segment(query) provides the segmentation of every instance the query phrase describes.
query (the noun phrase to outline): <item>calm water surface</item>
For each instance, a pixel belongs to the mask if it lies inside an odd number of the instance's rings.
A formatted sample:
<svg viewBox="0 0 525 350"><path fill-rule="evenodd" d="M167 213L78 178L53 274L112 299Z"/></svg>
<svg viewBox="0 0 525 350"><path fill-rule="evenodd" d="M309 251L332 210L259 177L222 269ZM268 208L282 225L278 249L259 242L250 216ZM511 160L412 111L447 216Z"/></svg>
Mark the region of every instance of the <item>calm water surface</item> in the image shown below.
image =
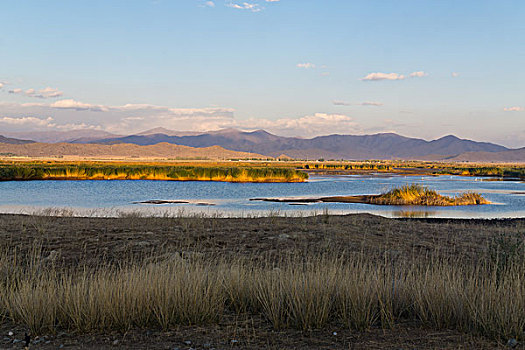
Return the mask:
<svg viewBox="0 0 525 350"><path fill-rule="evenodd" d="M410 216L433 217L492 218L525 217L525 183L517 181L491 181L487 178L479 178L455 176L424 177L420 176L347 176L311 177L309 181L304 183L240 183L156 181L54 181L0 182L0 213L32 213L41 211L47 208L71 208L79 215L103 215L110 216L129 211L139 211L155 215L190 213L221 214L228 216L280 214L293 215L309 215L327 210L333 214L356 213L371 213L391 217ZM495 204L480 206L446 207L404 207L335 203L317 203L297 206L286 203L258 202L249 201L250 198L272 197L313 197L343 195L377 194L396 186L419 183L446 195L452 195L467 191L479 192ZM171 200L189 200L191 204L175 204L153 205L133 203L152 199ZM213 206L198 205L201 201Z"/></svg>

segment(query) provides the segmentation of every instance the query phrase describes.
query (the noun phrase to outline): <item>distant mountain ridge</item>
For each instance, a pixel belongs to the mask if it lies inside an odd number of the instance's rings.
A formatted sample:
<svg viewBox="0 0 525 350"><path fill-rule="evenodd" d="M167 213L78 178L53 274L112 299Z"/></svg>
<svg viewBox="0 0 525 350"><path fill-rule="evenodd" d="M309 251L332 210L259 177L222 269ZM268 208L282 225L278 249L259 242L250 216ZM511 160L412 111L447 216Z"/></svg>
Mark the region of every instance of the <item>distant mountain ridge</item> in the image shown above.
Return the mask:
<svg viewBox="0 0 525 350"><path fill-rule="evenodd" d="M370 135L331 135L315 137L310 139L277 136L262 130L247 132L231 129L190 135L171 136L164 133L149 133L97 140L90 143L109 144L129 143L140 145L151 145L163 142L194 147L201 147L220 146L230 150L255 153L276 157L283 155L293 158L304 159L345 159L349 160L378 159L439 159L452 158L465 153L486 152L505 152L511 150L503 146L486 142L479 142L463 139L450 135L431 141L415 138L406 137L393 133L386 133Z"/></svg>
<svg viewBox="0 0 525 350"><path fill-rule="evenodd" d="M0 135L0 143L9 144L13 144L17 145L22 144L28 144L33 143L36 141L28 140L24 140L20 139L10 138Z"/></svg>
<svg viewBox="0 0 525 350"><path fill-rule="evenodd" d="M196 148L165 143L161 143L147 146L141 146L133 144L119 144L111 145L89 144L59 143L40 143L16 144L0 143L0 154L8 154L27 157L55 157L104 158L123 158L128 159L132 158L137 159L144 158L175 159L206 159L213 160L236 159L267 159L267 157L262 155L250 153L227 150L219 146L215 146L203 148Z"/></svg>
<svg viewBox="0 0 525 350"><path fill-rule="evenodd" d="M445 160L452 161L462 161L485 162L489 161L512 162L525 162L525 147L518 149L512 149L507 151L499 152L466 152Z"/></svg>
<svg viewBox="0 0 525 350"><path fill-rule="evenodd" d="M78 129L80 130L60 131L45 131L23 132L3 132L2 134L8 137L32 140L36 142L51 143L59 143L63 142L76 143L87 143L101 139L122 137L124 135L119 135L100 130L84 129Z"/></svg>

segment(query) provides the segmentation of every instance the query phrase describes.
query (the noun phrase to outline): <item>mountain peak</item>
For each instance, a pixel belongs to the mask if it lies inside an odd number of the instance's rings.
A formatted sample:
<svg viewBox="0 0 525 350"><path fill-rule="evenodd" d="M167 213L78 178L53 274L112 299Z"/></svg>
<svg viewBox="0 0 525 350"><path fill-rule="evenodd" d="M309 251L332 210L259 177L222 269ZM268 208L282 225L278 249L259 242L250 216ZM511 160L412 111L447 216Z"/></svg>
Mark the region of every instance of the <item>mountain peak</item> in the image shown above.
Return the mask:
<svg viewBox="0 0 525 350"><path fill-rule="evenodd" d="M172 133L176 132L163 127L157 127L135 134L138 135L144 135L161 134L165 134L167 135L171 133Z"/></svg>
<svg viewBox="0 0 525 350"><path fill-rule="evenodd" d="M461 140L461 139L454 135L450 134L445 136L444 136L436 140L436 141L445 140L452 141L457 140Z"/></svg>
<svg viewBox="0 0 525 350"><path fill-rule="evenodd" d="M254 131L249 132L249 134L256 135L272 136L276 136L267 131L262 129L259 129Z"/></svg>

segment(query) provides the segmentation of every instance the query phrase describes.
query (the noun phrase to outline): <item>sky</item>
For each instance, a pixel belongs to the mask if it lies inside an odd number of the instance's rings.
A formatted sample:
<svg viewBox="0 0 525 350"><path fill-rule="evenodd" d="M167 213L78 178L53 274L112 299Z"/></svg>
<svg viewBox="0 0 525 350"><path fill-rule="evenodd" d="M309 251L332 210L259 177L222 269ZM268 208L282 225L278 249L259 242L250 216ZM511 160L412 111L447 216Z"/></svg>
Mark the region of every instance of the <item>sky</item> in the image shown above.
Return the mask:
<svg viewBox="0 0 525 350"><path fill-rule="evenodd" d="M122 134L134 133L157 127L183 131L202 131L233 127L245 130L265 129L278 135L308 137L330 134L366 134L394 132L407 136L434 139L451 134L464 138L494 142L511 147L525 147L525 2L521 0L344 0L76 0L2 0L0 6L0 132L90 129Z"/></svg>

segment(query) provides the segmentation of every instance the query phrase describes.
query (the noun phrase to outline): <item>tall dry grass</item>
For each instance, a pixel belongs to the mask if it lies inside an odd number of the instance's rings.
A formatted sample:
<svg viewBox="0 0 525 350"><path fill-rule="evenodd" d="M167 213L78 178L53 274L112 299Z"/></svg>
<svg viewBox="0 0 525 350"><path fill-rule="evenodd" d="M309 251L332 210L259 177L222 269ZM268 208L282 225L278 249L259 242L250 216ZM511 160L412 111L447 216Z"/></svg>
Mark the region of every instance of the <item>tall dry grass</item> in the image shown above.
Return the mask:
<svg viewBox="0 0 525 350"><path fill-rule="evenodd" d="M502 266L498 261L487 258L475 264L442 258L419 259L412 261L395 259L389 255L372 257L360 253L344 258L317 256L284 259L279 263L262 262L256 263L250 260L225 261L178 257L163 261L126 263L116 266L61 268L39 256L25 260L18 256L9 258L5 252L0 257L0 321L17 323L28 327L34 335L63 329L80 332L117 330L124 331L134 327L154 327L166 329L178 325L200 325L220 322L225 315L256 314L263 315L274 328L318 329L334 326L360 330L378 326L387 328L406 320L419 321L435 329L452 328L496 338L522 338L525 327L525 263L523 259L513 259Z"/></svg>

